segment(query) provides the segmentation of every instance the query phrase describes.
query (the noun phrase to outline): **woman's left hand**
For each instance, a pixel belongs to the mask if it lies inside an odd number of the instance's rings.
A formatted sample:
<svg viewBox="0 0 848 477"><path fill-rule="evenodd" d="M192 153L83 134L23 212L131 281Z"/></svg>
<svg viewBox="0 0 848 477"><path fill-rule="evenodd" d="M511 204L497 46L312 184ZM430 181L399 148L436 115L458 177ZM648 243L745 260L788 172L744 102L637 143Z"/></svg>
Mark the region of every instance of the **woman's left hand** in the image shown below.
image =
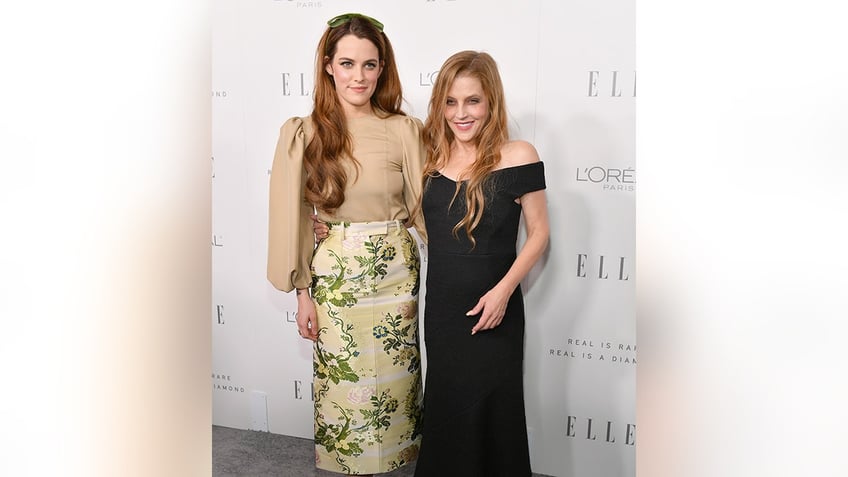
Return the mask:
<svg viewBox="0 0 848 477"><path fill-rule="evenodd" d="M313 231L315 235L316 242L319 242L327 237L329 233L329 228L327 224L319 220L316 214L310 214L310 217L313 221Z"/></svg>
<svg viewBox="0 0 848 477"><path fill-rule="evenodd" d="M496 286L480 298L476 306L466 313L466 316L472 316L482 313L478 321L472 329L471 334L474 335L479 331L492 329L500 325L503 319L508 302L511 295L511 291L505 290L501 287Z"/></svg>

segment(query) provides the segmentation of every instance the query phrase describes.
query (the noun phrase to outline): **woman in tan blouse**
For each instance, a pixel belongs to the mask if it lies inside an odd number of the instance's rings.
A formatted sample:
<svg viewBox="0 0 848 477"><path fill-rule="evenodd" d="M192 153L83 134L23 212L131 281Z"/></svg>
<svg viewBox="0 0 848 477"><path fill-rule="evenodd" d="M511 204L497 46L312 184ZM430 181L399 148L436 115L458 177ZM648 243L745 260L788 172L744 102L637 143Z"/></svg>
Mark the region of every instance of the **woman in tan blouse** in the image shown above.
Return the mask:
<svg viewBox="0 0 848 477"><path fill-rule="evenodd" d="M420 441L422 393L418 329L419 258L416 243L406 227L414 225L419 233L425 233L420 218L410 216L420 195L423 155L419 132L423 123L401 111L402 93L392 48L378 20L358 14L345 14L332 19L317 48L313 112L307 117L292 117L282 125L271 172L268 278L281 291L297 290L299 335L314 342L315 442L317 467L345 474L365 475L390 471L416 460ZM329 236L315 247L311 216L313 211L330 226Z"/></svg>

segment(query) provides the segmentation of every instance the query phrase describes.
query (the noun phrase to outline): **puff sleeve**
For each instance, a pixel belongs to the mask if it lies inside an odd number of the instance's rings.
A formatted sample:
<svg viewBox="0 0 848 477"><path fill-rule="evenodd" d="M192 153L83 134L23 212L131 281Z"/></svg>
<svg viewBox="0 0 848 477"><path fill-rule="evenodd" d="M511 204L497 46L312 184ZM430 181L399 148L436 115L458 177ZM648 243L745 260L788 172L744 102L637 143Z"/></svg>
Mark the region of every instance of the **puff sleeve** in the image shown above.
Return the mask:
<svg viewBox="0 0 848 477"><path fill-rule="evenodd" d="M402 142L403 154L402 170L404 183L403 189L404 201L408 212L415 215L410 215L410 225L415 228L423 240L428 241L421 209L417 207L422 191L423 168L426 152L421 137L422 121L410 116L404 118L401 122L401 129L399 133Z"/></svg>
<svg viewBox="0 0 848 477"><path fill-rule="evenodd" d="M311 284L310 264L315 242L309 213L313 210L304 200L304 191L305 177L302 164L307 138L303 119L295 117L288 120L281 126L271 171L269 194L269 227L267 277L274 287L280 290L289 292L295 288L308 288Z"/></svg>

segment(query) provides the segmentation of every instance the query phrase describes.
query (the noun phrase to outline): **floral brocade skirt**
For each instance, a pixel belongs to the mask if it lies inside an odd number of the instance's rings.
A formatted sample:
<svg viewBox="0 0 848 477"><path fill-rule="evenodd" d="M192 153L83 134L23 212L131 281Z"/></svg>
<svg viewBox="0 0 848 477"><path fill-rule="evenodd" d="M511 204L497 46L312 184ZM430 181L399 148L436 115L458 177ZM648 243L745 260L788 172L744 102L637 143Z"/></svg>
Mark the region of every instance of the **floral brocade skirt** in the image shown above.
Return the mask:
<svg viewBox="0 0 848 477"><path fill-rule="evenodd" d="M318 339L313 352L316 466L322 469L352 475L388 472L415 460L418 454L423 401L418 326L419 257L415 240L399 221L374 223L330 224L330 233L315 250L312 262L312 294L317 310Z"/></svg>

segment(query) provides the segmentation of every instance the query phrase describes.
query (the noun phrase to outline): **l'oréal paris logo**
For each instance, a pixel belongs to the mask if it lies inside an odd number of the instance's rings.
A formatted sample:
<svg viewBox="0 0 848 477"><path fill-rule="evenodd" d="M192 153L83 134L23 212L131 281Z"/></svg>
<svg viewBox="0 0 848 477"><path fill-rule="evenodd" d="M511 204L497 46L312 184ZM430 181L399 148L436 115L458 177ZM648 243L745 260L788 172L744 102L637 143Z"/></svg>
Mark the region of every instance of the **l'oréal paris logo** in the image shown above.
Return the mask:
<svg viewBox="0 0 848 477"><path fill-rule="evenodd" d="M323 2L319 1L308 1L286 0L272 0L276 3L282 3L287 4L293 6L297 8L320 8L323 6Z"/></svg>
<svg viewBox="0 0 848 477"><path fill-rule="evenodd" d="M604 191L617 192L631 192L635 191L636 178L635 177L636 172L634 168L630 167L623 169L597 166L591 167L580 167L576 168L575 180L579 183L594 184L600 186Z"/></svg>
<svg viewBox="0 0 848 477"><path fill-rule="evenodd" d="M588 97L607 97L616 98L629 97L636 98L636 71L588 71Z"/></svg>
<svg viewBox="0 0 848 477"><path fill-rule="evenodd" d="M418 85L422 87L432 87L435 82L439 72L439 69L434 71L426 72L419 72L418 77Z"/></svg>

